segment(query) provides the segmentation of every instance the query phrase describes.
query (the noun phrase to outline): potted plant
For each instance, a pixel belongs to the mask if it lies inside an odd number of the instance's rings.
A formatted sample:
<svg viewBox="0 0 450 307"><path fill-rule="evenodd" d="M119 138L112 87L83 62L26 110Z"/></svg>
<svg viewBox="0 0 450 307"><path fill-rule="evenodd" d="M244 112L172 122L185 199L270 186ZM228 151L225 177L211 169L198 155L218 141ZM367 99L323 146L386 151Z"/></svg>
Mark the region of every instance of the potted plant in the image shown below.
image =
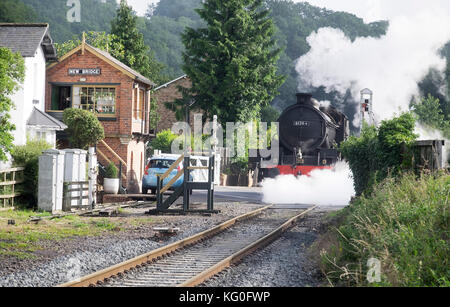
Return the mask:
<svg viewBox="0 0 450 307"><path fill-rule="evenodd" d="M118 175L118 168L111 162L108 166L106 170L106 175L104 179L104 190L106 194L114 194L114 195L118 194L119 190L120 182Z"/></svg>

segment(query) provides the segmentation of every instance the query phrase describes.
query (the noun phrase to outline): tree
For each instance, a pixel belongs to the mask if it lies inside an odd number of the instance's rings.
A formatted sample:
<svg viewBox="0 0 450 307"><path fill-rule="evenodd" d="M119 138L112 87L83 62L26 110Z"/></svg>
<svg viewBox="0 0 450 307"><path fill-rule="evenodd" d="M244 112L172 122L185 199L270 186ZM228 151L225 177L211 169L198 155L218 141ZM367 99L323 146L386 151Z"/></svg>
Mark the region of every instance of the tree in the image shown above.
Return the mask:
<svg viewBox="0 0 450 307"><path fill-rule="evenodd" d="M418 121L430 127L443 131L446 137L450 137L450 121L445 119L445 115L441 109L440 99L436 98L429 94L426 98L422 98L420 102L414 102L411 104L411 108L418 117Z"/></svg>
<svg viewBox="0 0 450 307"><path fill-rule="evenodd" d="M9 113L14 106L14 104L10 96L19 89L19 85L23 83L25 75L25 65L22 56L18 53L13 53L9 48L0 47L0 161L6 161L7 158L6 154L12 150L13 142L13 138L11 131L15 130L14 124L10 122L10 115Z"/></svg>
<svg viewBox="0 0 450 307"><path fill-rule="evenodd" d="M202 27L198 29L187 28L182 36L186 50L183 54L184 63L183 68L192 81L192 88L187 90L188 94L196 100L195 107L203 110L208 118L212 119L213 115L217 114L221 123L240 121L246 122L258 118L262 107L270 103L277 94L277 90L283 82L284 77L276 75L276 63L282 50L274 48L275 43L272 38L274 31L272 20L268 17L269 11L262 7L263 0L232 0L228 1L212 0L206 0L197 12L206 23L206 27Z"/></svg>
<svg viewBox="0 0 450 307"><path fill-rule="evenodd" d="M92 46L102 50L107 51L114 57L118 59L124 57L125 53L124 47L121 43L117 41L117 37L112 34L108 34L104 32L98 32L90 31L90 32L85 33L86 44L87 43ZM70 40L63 43L59 43L55 44L57 49L57 53L61 56L72 50L77 47L82 43L82 39L81 35L79 36L75 36Z"/></svg>
<svg viewBox="0 0 450 307"><path fill-rule="evenodd" d="M19 1L13 0L2 0L0 3L0 22L31 22L36 20L37 16L35 11L30 7Z"/></svg>
<svg viewBox="0 0 450 307"><path fill-rule="evenodd" d="M64 111L63 115L63 119L64 123L68 126L67 131L71 145L74 147L82 149L86 149L90 146L96 145L97 143L105 138L104 128L95 115L91 112L85 110L69 108Z"/></svg>
<svg viewBox="0 0 450 307"><path fill-rule="evenodd" d="M115 35L113 39L113 43L124 45L124 54L117 59L136 70L146 77L157 83L164 81L164 79L160 73L164 67L161 63L157 62L148 46L144 44L143 34L138 31L137 24L138 19L132 8L128 5L126 0L121 0L116 17L111 22L111 34Z"/></svg>

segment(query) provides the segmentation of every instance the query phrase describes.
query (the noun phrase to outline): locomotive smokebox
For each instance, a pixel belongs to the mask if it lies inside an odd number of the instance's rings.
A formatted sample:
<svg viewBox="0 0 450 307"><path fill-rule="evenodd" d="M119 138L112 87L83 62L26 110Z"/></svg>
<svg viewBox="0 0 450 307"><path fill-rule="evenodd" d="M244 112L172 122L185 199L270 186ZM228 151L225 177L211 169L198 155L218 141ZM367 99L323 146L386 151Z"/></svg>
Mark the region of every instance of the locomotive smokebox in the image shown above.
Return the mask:
<svg viewBox="0 0 450 307"><path fill-rule="evenodd" d="M297 93L297 104L303 104L301 105L309 104L313 104L312 101L312 94L308 93Z"/></svg>

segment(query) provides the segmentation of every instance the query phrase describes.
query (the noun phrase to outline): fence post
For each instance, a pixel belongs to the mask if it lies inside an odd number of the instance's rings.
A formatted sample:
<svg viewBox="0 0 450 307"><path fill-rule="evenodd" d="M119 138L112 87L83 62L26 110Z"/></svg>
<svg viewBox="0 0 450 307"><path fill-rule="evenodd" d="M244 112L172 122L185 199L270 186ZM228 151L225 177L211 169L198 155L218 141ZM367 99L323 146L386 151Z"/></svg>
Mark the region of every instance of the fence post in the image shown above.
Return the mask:
<svg viewBox="0 0 450 307"><path fill-rule="evenodd" d="M123 162L119 161L119 194L123 194L121 192L123 188L123 184L122 171L122 163Z"/></svg>
<svg viewBox="0 0 450 307"><path fill-rule="evenodd" d="M89 189L88 194L89 192L88 206L89 204L91 211L95 207L97 203L97 199L96 195L97 191L97 181L98 169L97 156L95 153L95 148L90 146L89 151L89 162L88 171Z"/></svg>
<svg viewBox="0 0 450 307"><path fill-rule="evenodd" d="M184 160L184 180L183 184L184 188L183 203L183 208L185 212L189 211L190 209L189 202L190 204L190 190L188 189L189 175L190 159L191 161L190 156L186 156Z"/></svg>
<svg viewBox="0 0 450 307"><path fill-rule="evenodd" d="M63 211L66 212L70 212L71 210L71 202L70 198L69 189L70 184L66 182L65 182L63 186Z"/></svg>

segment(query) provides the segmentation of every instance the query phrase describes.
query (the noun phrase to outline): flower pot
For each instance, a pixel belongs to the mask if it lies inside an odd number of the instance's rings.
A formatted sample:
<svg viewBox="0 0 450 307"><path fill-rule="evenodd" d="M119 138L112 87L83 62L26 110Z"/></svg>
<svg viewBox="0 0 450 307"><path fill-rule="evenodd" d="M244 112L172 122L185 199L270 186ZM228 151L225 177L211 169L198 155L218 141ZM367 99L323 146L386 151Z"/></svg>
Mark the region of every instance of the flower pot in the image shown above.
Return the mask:
<svg viewBox="0 0 450 307"><path fill-rule="evenodd" d="M228 175L224 174L221 174L221 186L227 186Z"/></svg>
<svg viewBox="0 0 450 307"><path fill-rule="evenodd" d="M120 182L119 178L104 178L104 192L107 194L112 194L117 195L119 191Z"/></svg>

